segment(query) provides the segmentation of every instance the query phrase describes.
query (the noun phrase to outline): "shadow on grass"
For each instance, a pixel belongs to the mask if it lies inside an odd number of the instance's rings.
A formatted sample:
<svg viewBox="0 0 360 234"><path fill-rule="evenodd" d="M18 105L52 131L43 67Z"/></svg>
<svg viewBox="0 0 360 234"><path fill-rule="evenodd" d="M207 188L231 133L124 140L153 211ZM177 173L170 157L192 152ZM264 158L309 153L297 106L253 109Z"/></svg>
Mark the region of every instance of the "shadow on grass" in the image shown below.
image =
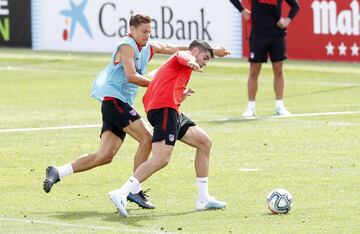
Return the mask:
<svg viewBox="0 0 360 234"><path fill-rule="evenodd" d="M109 212L87 211L75 211L61 212L45 213L50 218L54 218L63 221L71 221L82 220L92 218L98 218L111 223L119 223L133 226L134 227L144 227L144 225L141 225L140 222L147 221L151 221L155 220L160 217L169 217L184 216L193 214L198 211L192 210L193 211L174 212L158 213L154 212L144 211L146 213L140 214L138 213L139 209L128 209L128 217L124 217L120 216L117 212ZM130 214L137 211L137 214Z"/></svg>
<svg viewBox="0 0 360 234"><path fill-rule="evenodd" d="M241 117L223 118L212 120L200 121L196 121L200 123L215 124L222 124L231 123L242 122L259 121L270 117L264 117L256 116L258 117L253 117L247 118Z"/></svg>

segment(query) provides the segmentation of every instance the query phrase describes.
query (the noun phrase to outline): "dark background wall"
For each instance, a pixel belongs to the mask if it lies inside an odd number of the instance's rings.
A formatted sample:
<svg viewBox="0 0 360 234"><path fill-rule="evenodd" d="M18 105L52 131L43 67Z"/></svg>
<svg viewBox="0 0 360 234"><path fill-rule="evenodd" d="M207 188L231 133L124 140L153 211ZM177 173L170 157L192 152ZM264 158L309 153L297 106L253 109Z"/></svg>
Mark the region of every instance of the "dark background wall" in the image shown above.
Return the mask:
<svg viewBox="0 0 360 234"><path fill-rule="evenodd" d="M32 43L31 42L31 0L0 0L0 46L25 47L31 47Z"/></svg>

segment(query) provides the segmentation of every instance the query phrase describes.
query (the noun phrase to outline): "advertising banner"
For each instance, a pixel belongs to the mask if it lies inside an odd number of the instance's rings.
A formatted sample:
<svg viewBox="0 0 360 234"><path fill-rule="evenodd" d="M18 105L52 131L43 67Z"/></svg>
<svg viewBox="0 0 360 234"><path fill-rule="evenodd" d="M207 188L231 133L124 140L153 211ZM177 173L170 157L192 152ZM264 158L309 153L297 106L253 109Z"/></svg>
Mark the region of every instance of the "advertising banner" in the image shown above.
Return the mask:
<svg viewBox="0 0 360 234"><path fill-rule="evenodd" d="M0 0L0 46L31 47L31 5L30 0Z"/></svg>
<svg viewBox="0 0 360 234"><path fill-rule="evenodd" d="M112 52L120 38L129 33L128 22L132 14L140 12L146 13L152 17L152 27L151 39L174 44L188 44L195 39L202 39L207 41L213 46L223 46L232 51L233 56L242 57L241 22L238 12L234 9L229 1L222 2L203 0L192 1L188 0L177 1L157 0L149 0L145 1L137 0L128 1L124 0L99 0L95 1L81 0L60 0L56 1L38 0L32 0L32 12L33 48L37 50L91 51L100 52Z"/></svg>
<svg viewBox="0 0 360 234"><path fill-rule="evenodd" d="M297 16L290 24L287 35L287 52L289 58L298 59L323 60L342 61L349 61L360 62L360 5L359 0L299 0L300 10ZM244 36L243 40L244 48L244 56L248 56L248 37L246 36L249 32L249 28L248 24L243 24ZM284 1L283 17L287 17L288 9L287 4Z"/></svg>

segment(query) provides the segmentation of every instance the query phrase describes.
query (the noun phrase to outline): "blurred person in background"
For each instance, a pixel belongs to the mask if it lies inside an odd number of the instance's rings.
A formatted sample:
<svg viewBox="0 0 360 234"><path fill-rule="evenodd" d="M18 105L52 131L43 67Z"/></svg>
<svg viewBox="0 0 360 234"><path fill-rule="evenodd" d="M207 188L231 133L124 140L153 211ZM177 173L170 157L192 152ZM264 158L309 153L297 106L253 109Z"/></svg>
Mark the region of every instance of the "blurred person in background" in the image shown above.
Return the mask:
<svg viewBox="0 0 360 234"><path fill-rule="evenodd" d="M256 95L258 87L258 79L261 69L262 63L266 63L269 55L272 63L272 68L274 76L275 106L275 114L285 116L292 115L285 107L283 102L284 90L283 61L287 59L285 38L287 29L299 10L299 4L297 0L284 0L290 6L290 10L286 18L282 18L282 6L283 0L250 0L251 10L244 8L242 2L238 0L229 0L239 11L246 21L251 21L251 28L249 44L249 56L250 68L248 82L248 105L242 117L254 117L256 110Z"/></svg>

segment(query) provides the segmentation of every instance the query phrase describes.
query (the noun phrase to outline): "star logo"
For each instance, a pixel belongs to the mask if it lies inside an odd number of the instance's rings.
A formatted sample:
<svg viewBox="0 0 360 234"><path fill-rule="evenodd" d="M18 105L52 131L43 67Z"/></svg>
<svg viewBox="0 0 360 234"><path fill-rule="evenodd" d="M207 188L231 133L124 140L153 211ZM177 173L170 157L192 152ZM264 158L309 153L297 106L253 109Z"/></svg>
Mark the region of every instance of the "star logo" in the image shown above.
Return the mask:
<svg viewBox="0 0 360 234"><path fill-rule="evenodd" d="M325 46L327 53L327 55L334 55L334 48L336 47L333 46L331 42L329 42L328 45Z"/></svg>
<svg viewBox="0 0 360 234"><path fill-rule="evenodd" d="M359 56L359 49L360 49L358 45L355 43L354 43L351 48L352 54L352 56Z"/></svg>
<svg viewBox="0 0 360 234"><path fill-rule="evenodd" d="M85 7L87 3L87 0L83 0L79 5L77 5L71 0L70 1L70 5L71 9L64 10L60 11L60 14L67 17L71 18L70 39L71 41L75 32L76 26L79 24L84 30L91 39L93 38L92 35L87 19L85 17L83 12ZM67 40L67 30L65 29L63 33L63 36L64 40Z"/></svg>
<svg viewBox="0 0 360 234"><path fill-rule="evenodd" d="M339 47L338 45L339 55L341 56L344 55L342 56L346 56L346 52L347 48L344 44L343 41L340 45Z"/></svg>

